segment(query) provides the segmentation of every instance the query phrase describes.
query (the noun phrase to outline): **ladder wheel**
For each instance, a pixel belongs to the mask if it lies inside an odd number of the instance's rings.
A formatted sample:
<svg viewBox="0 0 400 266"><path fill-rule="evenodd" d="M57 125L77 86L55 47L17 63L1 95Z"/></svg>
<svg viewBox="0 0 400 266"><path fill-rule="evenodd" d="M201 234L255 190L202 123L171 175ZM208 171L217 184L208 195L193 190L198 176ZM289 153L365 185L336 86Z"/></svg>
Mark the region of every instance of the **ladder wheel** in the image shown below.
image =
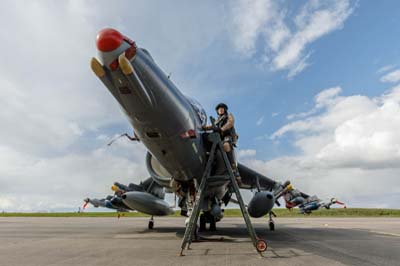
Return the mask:
<svg viewBox="0 0 400 266"><path fill-rule="evenodd" d="M148 229L150 229L150 230L154 228L154 221L149 221L148 225Z"/></svg>
<svg viewBox="0 0 400 266"><path fill-rule="evenodd" d="M267 249L267 244L264 240L260 239L258 240L257 240L256 244L256 248L258 252L265 252Z"/></svg>

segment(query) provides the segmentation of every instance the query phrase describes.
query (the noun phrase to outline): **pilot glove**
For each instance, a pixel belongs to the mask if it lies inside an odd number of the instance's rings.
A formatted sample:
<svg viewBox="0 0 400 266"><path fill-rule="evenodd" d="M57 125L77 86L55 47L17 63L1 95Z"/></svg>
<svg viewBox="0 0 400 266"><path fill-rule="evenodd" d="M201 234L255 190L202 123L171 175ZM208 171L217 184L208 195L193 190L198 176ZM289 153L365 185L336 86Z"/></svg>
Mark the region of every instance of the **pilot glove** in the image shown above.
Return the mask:
<svg viewBox="0 0 400 266"><path fill-rule="evenodd" d="M214 132L221 133L221 131L222 131L220 127L214 127L213 130Z"/></svg>

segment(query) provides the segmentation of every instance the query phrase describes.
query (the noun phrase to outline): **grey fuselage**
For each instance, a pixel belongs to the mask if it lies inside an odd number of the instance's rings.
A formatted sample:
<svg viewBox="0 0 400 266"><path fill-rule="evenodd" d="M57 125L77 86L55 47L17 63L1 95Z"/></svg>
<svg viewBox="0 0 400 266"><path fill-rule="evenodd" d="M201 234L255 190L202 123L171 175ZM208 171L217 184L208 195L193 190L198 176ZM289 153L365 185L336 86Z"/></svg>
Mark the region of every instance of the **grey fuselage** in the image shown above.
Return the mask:
<svg viewBox="0 0 400 266"><path fill-rule="evenodd" d="M111 83L105 84L119 103L140 140L146 147L151 154L174 179L180 181L189 181L202 175L206 159L200 132L205 121L205 113L200 106L194 106L194 103L180 92L173 83L157 65L146 50L137 47L136 54L130 61L134 71L135 83L130 82L119 68L113 71L105 67L106 79ZM99 56L103 64L107 65L107 58L111 58L111 54L105 54L100 52ZM186 138L180 136L190 130L196 131L196 137ZM113 58L118 57L118 53L124 52L125 47L116 52Z"/></svg>

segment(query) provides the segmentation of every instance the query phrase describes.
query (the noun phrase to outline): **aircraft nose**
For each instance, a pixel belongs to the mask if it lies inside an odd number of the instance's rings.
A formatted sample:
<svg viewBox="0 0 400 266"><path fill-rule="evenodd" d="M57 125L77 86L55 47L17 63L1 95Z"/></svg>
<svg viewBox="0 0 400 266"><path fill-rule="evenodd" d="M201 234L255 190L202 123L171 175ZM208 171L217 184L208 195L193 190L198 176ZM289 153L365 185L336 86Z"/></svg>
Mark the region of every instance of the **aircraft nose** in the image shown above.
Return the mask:
<svg viewBox="0 0 400 266"><path fill-rule="evenodd" d="M112 51L116 49L120 46L123 41L124 38L122 34L118 31L114 29L110 28L106 28L98 32L96 39L96 45L98 50L102 52L108 52Z"/></svg>

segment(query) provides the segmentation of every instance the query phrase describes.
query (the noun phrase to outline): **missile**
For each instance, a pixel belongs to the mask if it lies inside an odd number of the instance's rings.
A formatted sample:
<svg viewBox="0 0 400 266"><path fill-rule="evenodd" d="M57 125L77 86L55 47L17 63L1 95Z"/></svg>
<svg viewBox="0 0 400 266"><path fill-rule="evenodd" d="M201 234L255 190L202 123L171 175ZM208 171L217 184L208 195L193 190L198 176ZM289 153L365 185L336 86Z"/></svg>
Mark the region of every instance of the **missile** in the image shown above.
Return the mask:
<svg viewBox="0 0 400 266"><path fill-rule="evenodd" d="M122 196L123 203L129 207L143 213L151 215L159 216L163 216L168 215L173 213L173 210L169 206L167 202L151 194L146 192L134 191L124 193Z"/></svg>
<svg viewBox="0 0 400 266"><path fill-rule="evenodd" d="M307 204L302 207L301 208L301 212L306 213L310 213L315 210L318 210L320 207L322 205L315 201L313 202L311 202Z"/></svg>
<svg viewBox="0 0 400 266"><path fill-rule="evenodd" d="M268 191L259 191L261 192L256 192L256 193L251 200L248 205L248 211L250 216L256 218L262 217L271 211L273 207L275 202L275 198L273 193Z"/></svg>

